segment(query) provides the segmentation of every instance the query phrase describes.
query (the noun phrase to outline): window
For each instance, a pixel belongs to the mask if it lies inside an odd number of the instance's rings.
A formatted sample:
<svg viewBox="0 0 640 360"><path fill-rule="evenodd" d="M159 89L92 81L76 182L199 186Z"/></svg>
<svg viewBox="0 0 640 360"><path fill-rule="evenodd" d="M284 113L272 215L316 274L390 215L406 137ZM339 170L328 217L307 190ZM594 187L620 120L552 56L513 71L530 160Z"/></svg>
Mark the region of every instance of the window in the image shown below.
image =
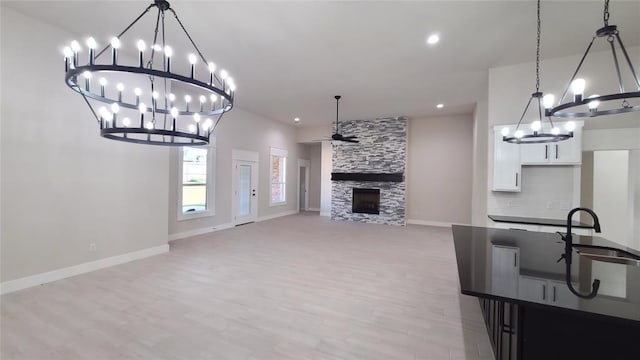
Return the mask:
<svg viewBox="0 0 640 360"><path fill-rule="evenodd" d="M178 220L214 215L213 180L214 158L215 148L211 146L189 147L184 146L179 152L179 193Z"/></svg>
<svg viewBox="0 0 640 360"><path fill-rule="evenodd" d="M271 186L271 198L270 205L281 205L286 203L286 163L287 151L275 148L271 148L270 156L271 154L270 162L271 166L270 170Z"/></svg>

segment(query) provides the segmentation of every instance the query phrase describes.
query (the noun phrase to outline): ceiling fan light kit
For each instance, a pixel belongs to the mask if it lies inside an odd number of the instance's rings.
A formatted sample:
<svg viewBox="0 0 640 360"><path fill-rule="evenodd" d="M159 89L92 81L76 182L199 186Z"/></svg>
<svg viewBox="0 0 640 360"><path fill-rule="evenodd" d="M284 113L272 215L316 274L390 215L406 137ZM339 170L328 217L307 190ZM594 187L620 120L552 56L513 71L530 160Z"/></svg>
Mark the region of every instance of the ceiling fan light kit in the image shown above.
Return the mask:
<svg viewBox="0 0 640 360"><path fill-rule="evenodd" d="M570 118L576 118L593 117L631 112L640 110L640 105L631 105L628 100L640 99L640 80L620 36L620 32L616 25L609 25L609 0L605 0L603 15L604 26L598 29L593 37L572 76L560 100L558 105L549 104L544 111L547 116ZM594 42L597 38L606 38L610 48L619 92L613 94L584 96L586 85L585 80L577 77L580 70ZM623 75L616 44L627 66L633 85L636 89L632 91L627 91L624 86ZM573 94L573 100L562 103L570 89ZM602 104L607 104L611 107L604 108Z"/></svg>
<svg viewBox="0 0 640 360"><path fill-rule="evenodd" d="M99 43L92 37L86 40L87 50L86 63L81 63L80 55L82 48L78 41L73 41L64 50L65 83L73 90L80 94L99 124L101 136L110 139L134 143L176 146L208 145L210 136L223 115L233 107L236 86L234 81L225 70L216 71L216 64L208 62L187 31L170 4L164 0L155 0L139 16L100 51L96 52ZM147 43L137 39L137 64L122 64L118 55L123 42L123 36L153 8L157 8L152 42ZM165 16L170 12L195 51L186 57L189 63L189 74L175 73L172 68L174 56L173 50L165 41ZM98 63L98 58L110 48L111 57ZM90 99L106 105L96 110ZM171 90L185 92L177 97ZM203 65L198 66L199 59Z"/></svg>

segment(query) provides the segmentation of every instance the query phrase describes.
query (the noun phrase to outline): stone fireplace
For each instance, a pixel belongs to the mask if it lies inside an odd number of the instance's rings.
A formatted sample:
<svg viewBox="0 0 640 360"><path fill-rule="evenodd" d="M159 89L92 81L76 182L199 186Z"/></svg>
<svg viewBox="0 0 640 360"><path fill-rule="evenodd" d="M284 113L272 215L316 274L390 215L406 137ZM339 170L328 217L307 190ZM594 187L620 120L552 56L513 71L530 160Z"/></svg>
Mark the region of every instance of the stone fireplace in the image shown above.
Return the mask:
<svg viewBox="0 0 640 360"><path fill-rule="evenodd" d="M341 121L341 130L344 134L357 136L360 142L356 144L333 144L333 159L331 211L331 219L394 225L405 225L406 190L405 173L406 162L407 120L403 118L353 121Z"/></svg>

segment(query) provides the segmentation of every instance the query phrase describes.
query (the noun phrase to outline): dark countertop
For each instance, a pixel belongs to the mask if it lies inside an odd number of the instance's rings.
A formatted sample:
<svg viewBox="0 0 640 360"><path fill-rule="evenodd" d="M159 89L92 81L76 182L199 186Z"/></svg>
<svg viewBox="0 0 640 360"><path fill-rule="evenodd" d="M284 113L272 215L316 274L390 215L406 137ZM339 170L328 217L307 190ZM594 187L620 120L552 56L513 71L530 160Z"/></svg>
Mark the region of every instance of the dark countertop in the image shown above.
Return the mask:
<svg viewBox="0 0 640 360"><path fill-rule="evenodd" d="M554 226L566 228L566 220L552 219L539 218L523 217L512 216L494 215L487 215L490 219L496 222L512 223L533 225ZM572 227L579 228L592 228L593 226L588 224L576 221L572 221Z"/></svg>
<svg viewBox="0 0 640 360"><path fill-rule="evenodd" d="M492 263L496 253L496 245L519 250L519 268L506 269L517 273L516 277L524 275L555 281L565 279L565 261L556 262L564 252L564 243L558 234L467 226L453 225L452 229L453 233L461 290L463 294L479 297L495 299L519 304L548 307L564 311L577 311L584 314L629 320L636 322L640 321L640 267L631 265L615 264L592 260L579 255L574 251L572 267L572 279L582 293L587 293L594 278L601 279L600 291L594 299L581 299L568 292L568 288L563 284L570 298L564 304L554 304L526 299L516 283L509 291L504 289L510 287L504 280L492 282L492 279L504 279L505 269ZM611 242L599 237L573 235L574 244L605 246L621 249L640 256L640 252Z"/></svg>

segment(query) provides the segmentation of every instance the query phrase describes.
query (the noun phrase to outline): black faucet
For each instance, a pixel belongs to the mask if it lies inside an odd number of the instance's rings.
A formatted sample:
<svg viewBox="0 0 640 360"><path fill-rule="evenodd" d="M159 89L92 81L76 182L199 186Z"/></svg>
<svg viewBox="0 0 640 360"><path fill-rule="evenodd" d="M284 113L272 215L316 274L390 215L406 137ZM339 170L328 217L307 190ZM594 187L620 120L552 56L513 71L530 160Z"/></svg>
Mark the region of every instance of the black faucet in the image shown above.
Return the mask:
<svg viewBox="0 0 640 360"><path fill-rule="evenodd" d="M568 212L566 234L567 235L561 236L565 243L565 254L563 255L566 265L566 283L572 293L579 297L589 299L594 298L597 294L601 280L594 279L591 292L588 294L582 294L575 290L571 281L571 274L572 252L573 245L572 234L572 218L575 213L579 211L587 212L593 219L593 228L596 233L600 233L601 231L599 220L595 212L588 208L574 208Z"/></svg>

